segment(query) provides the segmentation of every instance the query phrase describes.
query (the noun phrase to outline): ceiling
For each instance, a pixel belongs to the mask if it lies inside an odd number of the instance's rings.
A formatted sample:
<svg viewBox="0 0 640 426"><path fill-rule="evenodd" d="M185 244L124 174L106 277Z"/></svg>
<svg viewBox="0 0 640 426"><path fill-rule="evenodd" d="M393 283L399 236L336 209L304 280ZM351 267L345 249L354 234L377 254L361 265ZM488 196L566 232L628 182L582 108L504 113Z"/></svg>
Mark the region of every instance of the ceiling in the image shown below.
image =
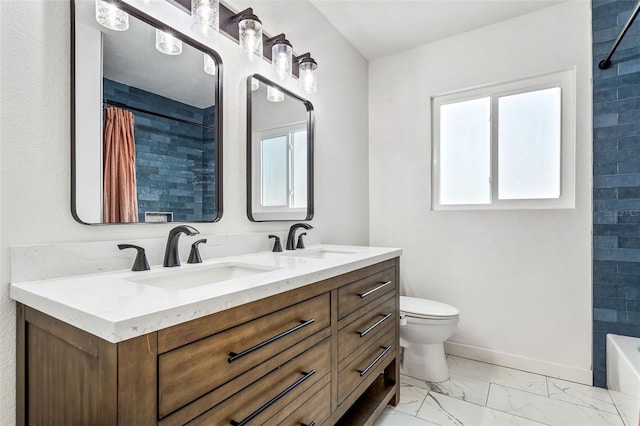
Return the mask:
<svg viewBox="0 0 640 426"><path fill-rule="evenodd" d="M366 59L371 60L485 26L561 3L565 0L377 0L309 0Z"/></svg>

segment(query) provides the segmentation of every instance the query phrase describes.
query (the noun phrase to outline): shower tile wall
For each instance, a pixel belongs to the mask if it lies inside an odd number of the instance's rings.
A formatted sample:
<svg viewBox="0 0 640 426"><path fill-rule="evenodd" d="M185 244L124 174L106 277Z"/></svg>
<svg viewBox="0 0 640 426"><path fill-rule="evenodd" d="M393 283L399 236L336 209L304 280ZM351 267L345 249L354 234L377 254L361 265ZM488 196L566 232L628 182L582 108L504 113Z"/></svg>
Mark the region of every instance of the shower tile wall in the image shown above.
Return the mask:
<svg viewBox="0 0 640 426"><path fill-rule="evenodd" d="M215 135L214 131L143 113L133 111L136 152L136 166L139 212L139 219L142 223L145 219L145 212L172 212L174 221L211 221L215 211L215 183L213 179L215 152ZM215 106L201 109L133 87L128 86L108 79L103 79L103 98L131 106L194 122L210 125L214 122Z"/></svg>
<svg viewBox="0 0 640 426"><path fill-rule="evenodd" d="M593 63L593 124L594 128L593 203L594 207L593 248L594 252L593 273L593 352L594 386L606 387L606 358L605 340L608 333L640 337L640 18L632 25L613 57L612 66L606 70L600 70L597 65L606 55L622 29L636 3L632 1L594 0L592 4Z"/></svg>

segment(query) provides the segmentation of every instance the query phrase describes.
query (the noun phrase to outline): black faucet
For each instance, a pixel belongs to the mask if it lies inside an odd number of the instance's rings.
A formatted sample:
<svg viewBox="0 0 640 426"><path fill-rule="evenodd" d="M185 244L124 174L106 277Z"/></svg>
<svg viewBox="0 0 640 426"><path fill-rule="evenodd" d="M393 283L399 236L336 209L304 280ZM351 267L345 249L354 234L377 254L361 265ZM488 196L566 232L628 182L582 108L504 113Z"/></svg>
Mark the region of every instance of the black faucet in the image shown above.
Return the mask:
<svg viewBox="0 0 640 426"><path fill-rule="evenodd" d="M178 244L179 236L183 233L190 236L199 234L199 231L192 227L187 225L181 225L170 230L166 246L163 264L164 267L171 267L180 266L180 261L178 249Z"/></svg>
<svg viewBox="0 0 640 426"><path fill-rule="evenodd" d="M288 235L286 246L286 250L294 250L296 249L295 242L295 233L297 229L302 228L307 229L305 230L313 229L313 227L312 226L305 223L298 223L291 226Z"/></svg>

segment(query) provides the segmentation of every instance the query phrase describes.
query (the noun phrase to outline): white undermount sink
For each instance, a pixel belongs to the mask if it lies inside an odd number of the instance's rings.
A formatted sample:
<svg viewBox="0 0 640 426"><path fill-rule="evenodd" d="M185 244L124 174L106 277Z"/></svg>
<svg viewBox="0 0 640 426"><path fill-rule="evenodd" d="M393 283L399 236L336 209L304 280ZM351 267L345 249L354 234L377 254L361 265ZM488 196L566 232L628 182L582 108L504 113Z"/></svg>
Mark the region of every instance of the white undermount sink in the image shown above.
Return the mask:
<svg viewBox="0 0 640 426"><path fill-rule="evenodd" d="M227 263L225 264L205 265L198 267L179 267L156 272L143 273L138 276L127 277L126 280L137 283L167 289L186 289L200 286L268 272L278 269L259 265L236 263Z"/></svg>
<svg viewBox="0 0 640 426"><path fill-rule="evenodd" d="M326 259L343 258L351 255L356 254L356 252L350 251L328 250L328 249L321 248L319 249L296 249L295 251L287 252L286 254L287 256L300 257L322 259Z"/></svg>

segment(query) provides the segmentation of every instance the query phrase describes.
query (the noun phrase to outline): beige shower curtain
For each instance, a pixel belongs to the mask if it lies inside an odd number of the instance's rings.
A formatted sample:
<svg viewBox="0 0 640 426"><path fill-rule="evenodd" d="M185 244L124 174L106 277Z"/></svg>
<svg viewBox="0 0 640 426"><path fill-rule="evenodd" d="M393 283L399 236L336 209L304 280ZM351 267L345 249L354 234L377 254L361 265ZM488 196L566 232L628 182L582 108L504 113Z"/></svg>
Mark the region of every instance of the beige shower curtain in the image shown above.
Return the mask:
<svg viewBox="0 0 640 426"><path fill-rule="evenodd" d="M103 148L104 174L103 203L103 223L138 222L138 208L135 163L134 118L131 112L117 108L110 107L106 109L105 120Z"/></svg>

